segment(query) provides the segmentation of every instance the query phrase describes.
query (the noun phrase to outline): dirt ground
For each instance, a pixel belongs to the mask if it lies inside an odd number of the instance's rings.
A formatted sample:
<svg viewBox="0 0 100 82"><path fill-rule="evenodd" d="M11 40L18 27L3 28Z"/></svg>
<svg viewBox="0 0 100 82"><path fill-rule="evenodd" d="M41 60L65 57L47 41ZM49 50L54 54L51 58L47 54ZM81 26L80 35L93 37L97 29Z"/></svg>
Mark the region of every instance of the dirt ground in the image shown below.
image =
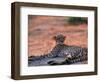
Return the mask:
<svg viewBox="0 0 100 82"><path fill-rule="evenodd" d="M56 44L54 39L53 38L55 35L60 34L64 34L62 35L66 36L65 42L63 42L67 45L72 45L76 46L87 47L87 41L88 35L87 37L88 32L87 34L87 29L88 25L87 24L73 25L69 25L67 21L67 17L61 17L45 16L29 16L28 19L28 56L36 56L45 54L50 52L52 49Z"/></svg>

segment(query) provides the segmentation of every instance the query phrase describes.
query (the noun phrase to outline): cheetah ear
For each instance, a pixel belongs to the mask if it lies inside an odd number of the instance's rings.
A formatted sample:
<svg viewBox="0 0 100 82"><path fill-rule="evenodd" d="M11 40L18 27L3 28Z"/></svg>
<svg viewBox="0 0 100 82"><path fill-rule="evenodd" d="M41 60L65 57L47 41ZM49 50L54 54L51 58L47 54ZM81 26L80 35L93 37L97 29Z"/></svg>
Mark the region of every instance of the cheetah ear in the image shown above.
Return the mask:
<svg viewBox="0 0 100 82"><path fill-rule="evenodd" d="M63 37L66 38L66 36Z"/></svg>
<svg viewBox="0 0 100 82"><path fill-rule="evenodd" d="M54 36L53 39L54 41L56 38L56 36Z"/></svg>

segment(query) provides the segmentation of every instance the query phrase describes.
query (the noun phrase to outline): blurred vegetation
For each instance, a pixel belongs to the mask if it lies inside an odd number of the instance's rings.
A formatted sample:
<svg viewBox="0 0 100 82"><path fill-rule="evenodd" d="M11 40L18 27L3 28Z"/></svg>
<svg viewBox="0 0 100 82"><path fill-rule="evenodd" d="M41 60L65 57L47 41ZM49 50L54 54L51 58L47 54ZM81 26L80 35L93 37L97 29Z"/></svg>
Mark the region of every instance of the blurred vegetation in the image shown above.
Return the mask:
<svg viewBox="0 0 100 82"><path fill-rule="evenodd" d="M70 24L74 25L85 24L83 23L87 24L87 18L79 17L69 17L68 22Z"/></svg>

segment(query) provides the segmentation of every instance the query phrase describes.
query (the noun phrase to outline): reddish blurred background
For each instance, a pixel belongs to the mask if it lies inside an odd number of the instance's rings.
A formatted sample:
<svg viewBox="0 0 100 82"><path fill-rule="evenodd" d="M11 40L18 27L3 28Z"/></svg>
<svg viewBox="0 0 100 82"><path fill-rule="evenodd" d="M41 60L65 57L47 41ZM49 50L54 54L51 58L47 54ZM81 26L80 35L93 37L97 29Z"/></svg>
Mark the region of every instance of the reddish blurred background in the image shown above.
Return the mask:
<svg viewBox="0 0 100 82"><path fill-rule="evenodd" d="M53 16L41 16L29 15L28 18L28 56L36 56L45 54L50 52L52 49L56 44L54 40L53 39L54 36L58 34L64 34L62 35L66 36L65 44L70 45L80 46L83 47L87 47L87 32L88 34L87 29L88 25L86 23L82 24L74 25L68 24L68 21L67 21L69 17Z"/></svg>

